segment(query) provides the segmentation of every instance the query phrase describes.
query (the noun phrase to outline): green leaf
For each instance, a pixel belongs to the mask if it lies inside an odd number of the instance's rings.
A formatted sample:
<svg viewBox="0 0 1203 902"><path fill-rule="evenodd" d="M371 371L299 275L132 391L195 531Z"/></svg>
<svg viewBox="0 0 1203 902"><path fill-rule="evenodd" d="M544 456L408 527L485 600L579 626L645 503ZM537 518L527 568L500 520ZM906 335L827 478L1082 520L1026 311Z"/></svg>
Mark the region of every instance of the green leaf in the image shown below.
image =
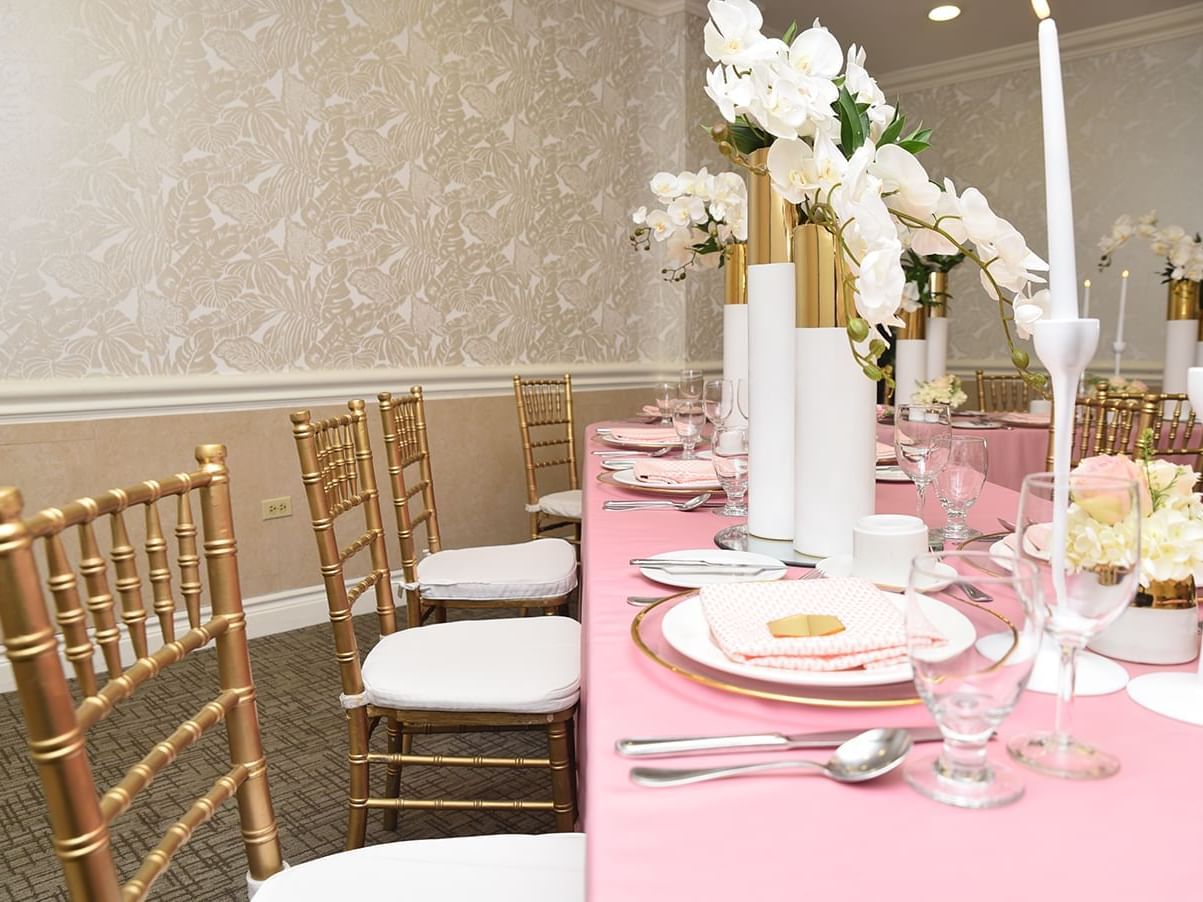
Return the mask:
<svg viewBox="0 0 1203 902"><path fill-rule="evenodd" d="M898 146L914 155L919 154L930 145L925 141L921 141L913 139L907 139L897 142Z"/></svg>
<svg viewBox="0 0 1203 902"><path fill-rule="evenodd" d="M881 147L885 145L895 143L900 137L905 124L905 118L897 114L893 120L882 133L877 142L877 146Z"/></svg>
<svg viewBox="0 0 1203 902"><path fill-rule="evenodd" d="M840 143L845 155L850 156L865 141L866 129L862 122L862 115L846 87L841 86L839 94L834 106L841 123L841 138Z"/></svg>
<svg viewBox="0 0 1203 902"><path fill-rule="evenodd" d="M737 122L730 125L728 131L731 142L741 153L749 154L761 148L770 146L771 140L760 130L756 128L741 117Z"/></svg>
<svg viewBox="0 0 1203 902"><path fill-rule="evenodd" d="M783 42L788 45L792 43L797 33L798 28L796 19L794 20L787 29L782 38Z"/></svg>

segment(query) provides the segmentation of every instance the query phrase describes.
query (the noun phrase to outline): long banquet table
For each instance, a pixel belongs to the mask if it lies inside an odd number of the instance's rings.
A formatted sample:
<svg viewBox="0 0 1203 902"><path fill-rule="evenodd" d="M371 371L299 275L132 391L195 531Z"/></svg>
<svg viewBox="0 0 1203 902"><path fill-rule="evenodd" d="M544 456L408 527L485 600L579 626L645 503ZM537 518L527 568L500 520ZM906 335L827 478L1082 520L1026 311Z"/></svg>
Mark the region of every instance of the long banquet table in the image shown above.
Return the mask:
<svg viewBox="0 0 1203 902"><path fill-rule="evenodd" d="M756 899L911 899L1040 900L1199 899L1202 885L1195 857L1203 814L1203 730L1153 714L1130 701L1125 693L1076 700L1075 732L1121 757L1122 771L1107 781L1075 783L1024 772L1027 794L1012 806L987 811L965 811L928 801L908 788L899 772L860 786L841 785L810 775L761 776L664 789L635 787L626 776L634 761L616 755L614 741L624 737L819 730L930 724L923 706L867 710L819 708L740 697L686 681L642 656L628 635L636 609L625 602L628 595L658 595L673 591L643 578L627 559L669 550L711 547L714 531L734 522L708 512L605 512L601 502L632 493L597 482L600 458L585 454L583 585L584 669L581 766L589 902L731 902ZM1053 697L1028 692L1000 730L1002 738L1053 724ZM1014 517L1017 493L988 483L969 520L978 529L997 530L997 516ZM878 484L878 512L914 512L912 486ZM818 752L645 759L639 763L686 767ZM1005 758L1003 742L995 742L991 756ZM1127 665L1133 675L1152 669Z"/></svg>

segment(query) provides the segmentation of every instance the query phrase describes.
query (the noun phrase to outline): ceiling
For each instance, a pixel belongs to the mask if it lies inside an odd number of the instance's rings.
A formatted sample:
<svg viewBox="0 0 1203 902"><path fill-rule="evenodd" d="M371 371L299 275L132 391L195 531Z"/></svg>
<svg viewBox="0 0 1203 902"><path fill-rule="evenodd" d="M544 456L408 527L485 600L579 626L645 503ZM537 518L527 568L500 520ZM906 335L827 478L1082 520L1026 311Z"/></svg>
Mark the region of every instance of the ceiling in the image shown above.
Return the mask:
<svg viewBox="0 0 1203 902"><path fill-rule="evenodd" d="M756 0L764 13L766 35L780 34L795 18L802 28L817 16L845 46L854 41L865 47L869 72L880 74L1035 41L1037 21L1028 0L958 0L962 15L949 22L937 23L927 20L927 11L945 0ZM1062 34L1195 4L1188 0L1048 0Z"/></svg>

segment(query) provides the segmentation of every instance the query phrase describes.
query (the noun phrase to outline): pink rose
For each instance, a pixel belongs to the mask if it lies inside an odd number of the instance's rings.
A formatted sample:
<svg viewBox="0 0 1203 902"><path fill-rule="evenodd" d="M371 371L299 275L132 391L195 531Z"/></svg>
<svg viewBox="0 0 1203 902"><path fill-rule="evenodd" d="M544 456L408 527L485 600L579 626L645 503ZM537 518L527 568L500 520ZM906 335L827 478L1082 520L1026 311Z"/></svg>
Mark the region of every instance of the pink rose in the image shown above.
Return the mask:
<svg viewBox="0 0 1203 902"><path fill-rule="evenodd" d="M1152 500L1142 467L1125 455L1100 455L1082 459L1071 475L1071 493L1074 501L1094 519L1106 525L1114 525L1129 515L1131 500L1129 489L1105 481L1112 479L1130 480L1137 483L1142 515L1152 512Z"/></svg>

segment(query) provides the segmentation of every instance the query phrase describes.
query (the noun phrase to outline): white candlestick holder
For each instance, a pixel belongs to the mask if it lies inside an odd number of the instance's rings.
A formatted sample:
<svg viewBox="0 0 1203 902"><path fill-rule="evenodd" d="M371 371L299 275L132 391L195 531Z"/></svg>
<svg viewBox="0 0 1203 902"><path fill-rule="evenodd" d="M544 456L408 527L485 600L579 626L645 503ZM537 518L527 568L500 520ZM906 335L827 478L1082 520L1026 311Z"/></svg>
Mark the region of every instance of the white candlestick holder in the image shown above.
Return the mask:
<svg viewBox="0 0 1203 902"><path fill-rule="evenodd" d="M1126 346L1126 342L1120 341L1114 341L1112 347L1114 354L1114 364L1113 377L1117 378L1121 376L1122 359Z"/></svg>
<svg viewBox="0 0 1203 902"><path fill-rule="evenodd" d="M1203 726L1203 654L1200 654L1199 666L1195 672L1165 672L1149 674L1136 678L1129 683L1127 689L1129 696L1137 703L1159 714L1195 725ZM1190 402L1196 410L1203 409L1203 367L1193 367L1188 370L1187 391Z"/></svg>

